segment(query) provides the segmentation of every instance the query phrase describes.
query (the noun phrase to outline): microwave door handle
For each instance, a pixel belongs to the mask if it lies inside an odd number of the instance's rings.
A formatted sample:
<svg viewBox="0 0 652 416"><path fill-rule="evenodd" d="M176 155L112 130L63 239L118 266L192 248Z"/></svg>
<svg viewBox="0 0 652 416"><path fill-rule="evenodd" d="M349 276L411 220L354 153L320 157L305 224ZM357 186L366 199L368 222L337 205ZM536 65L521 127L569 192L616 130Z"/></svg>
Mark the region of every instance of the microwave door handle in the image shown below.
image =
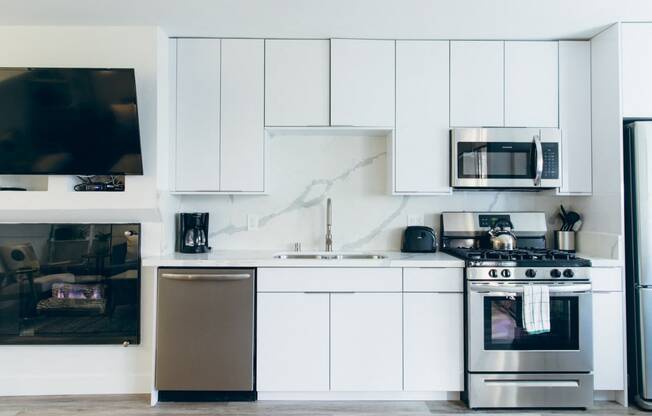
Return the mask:
<svg viewBox="0 0 652 416"><path fill-rule="evenodd" d="M533 139L535 147L536 165L535 175L534 182L534 186L540 186L543 172L543 166L544 164L542 147L540 135L534 135Z"/></svg>

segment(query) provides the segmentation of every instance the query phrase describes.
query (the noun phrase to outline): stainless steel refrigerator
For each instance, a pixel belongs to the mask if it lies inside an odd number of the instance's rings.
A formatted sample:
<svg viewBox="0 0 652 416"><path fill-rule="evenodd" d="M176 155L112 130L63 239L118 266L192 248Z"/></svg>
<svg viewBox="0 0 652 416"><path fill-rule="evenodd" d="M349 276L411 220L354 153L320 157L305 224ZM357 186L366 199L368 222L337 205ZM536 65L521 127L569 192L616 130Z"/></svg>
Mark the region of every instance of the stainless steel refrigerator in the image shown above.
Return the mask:
<svg viewBox="0 0 652 416"><path fill-rule="evenodd" d="M628 343L628 366L630 399L645 409L652 410L652 121L627 122L624 127L624 153L626 260Z"/></svg>

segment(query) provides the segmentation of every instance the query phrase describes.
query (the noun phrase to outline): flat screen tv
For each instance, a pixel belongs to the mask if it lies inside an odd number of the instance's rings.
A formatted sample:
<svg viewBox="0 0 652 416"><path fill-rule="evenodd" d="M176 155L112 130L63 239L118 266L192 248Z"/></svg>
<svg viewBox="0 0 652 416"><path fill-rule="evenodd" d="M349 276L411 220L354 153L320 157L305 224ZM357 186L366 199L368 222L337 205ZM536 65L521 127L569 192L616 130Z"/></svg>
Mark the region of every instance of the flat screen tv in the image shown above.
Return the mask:
<svg viewBox="0 0 652 416"><path fill-rule="evenodd" d="M139 175L143 173L134 69L22 68L0 68L0 174L25 175Z"/></svg>

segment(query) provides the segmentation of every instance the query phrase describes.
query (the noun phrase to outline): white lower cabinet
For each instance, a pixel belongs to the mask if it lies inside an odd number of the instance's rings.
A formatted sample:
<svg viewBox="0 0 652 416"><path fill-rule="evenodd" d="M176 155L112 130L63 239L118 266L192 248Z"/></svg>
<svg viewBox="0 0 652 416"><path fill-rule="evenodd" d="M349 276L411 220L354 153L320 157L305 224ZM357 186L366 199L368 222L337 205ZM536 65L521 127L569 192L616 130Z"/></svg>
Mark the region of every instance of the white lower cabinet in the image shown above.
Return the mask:
<svg viewBox="0 0 652 416"><path fill-rule="evenodd" d="M625 390L624 370L625 366L624 357L625 342L623 335L623 325L624 321L623 312L623 292L593 292L593 328L594 350L594 390Z"/></svg>
<svg viewBox="0 0 652 416"><path fill-rule="evenodd" d="M464 317L462 293L405 293L403 309L404 333L404 391L460 391L464 389L463 378L464 374L463 339Z"/></svg>
<svg viewBox="0 0 652 416"><path fill-rule="evenodd" d="M329 392L344 394L372 392L432 392L459 391L463 389L463 318L462 269L430 268L325 268L259 268L257 288L257 388L259 392L280 393L312 393Z"/></svg>
<svg viewBox="0 0 652 416"><path fill-rule="evenodd" d="M258 293L257 301L257 391L329 391L329 293Z"/></svg>
<svg viewBox="0 0 652 416"><path fill-rule="evenodd" d="M401 313L402 297L401 293L332 293L331 298L331 391L402 391L402 320Z"/></svg>

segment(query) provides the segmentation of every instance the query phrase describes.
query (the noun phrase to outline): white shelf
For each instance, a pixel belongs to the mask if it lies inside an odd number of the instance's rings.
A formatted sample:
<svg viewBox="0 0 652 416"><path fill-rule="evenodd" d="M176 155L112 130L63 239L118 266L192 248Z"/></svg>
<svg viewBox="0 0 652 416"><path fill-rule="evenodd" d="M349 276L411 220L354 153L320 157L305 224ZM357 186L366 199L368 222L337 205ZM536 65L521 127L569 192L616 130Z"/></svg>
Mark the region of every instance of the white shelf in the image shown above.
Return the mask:
<svg viewBox="0 0 652 416"><path fill-rule="evenodd" d="M52 191L44 192L6 191L0 193L0 221L25 223L46 222L50 223L63 222L96 222L100 223L121 222L151 222L160 221L161 216L158 204L157 191L148 192L56 192Z"/></svg>
<svg viewBox="0 0 652 416"><path fill-rule="evenodd" d="M252 195L250 196L261 195L268 195L268 192L249 192L227 191L170 191L171 196L172 195L221 195L225 196L230 195L241 195L245 196Z"/></svg>
<svg viewBox="0 0 652 416"><path fill-rule="evenodd" d="M377 137L385 137L393 132L394 127L390 126L377 126L369 127L347 126L306 126L294 127L272 126L268 126L264 129L270 137L287 135L312 136L354 136Z"/></svg>

